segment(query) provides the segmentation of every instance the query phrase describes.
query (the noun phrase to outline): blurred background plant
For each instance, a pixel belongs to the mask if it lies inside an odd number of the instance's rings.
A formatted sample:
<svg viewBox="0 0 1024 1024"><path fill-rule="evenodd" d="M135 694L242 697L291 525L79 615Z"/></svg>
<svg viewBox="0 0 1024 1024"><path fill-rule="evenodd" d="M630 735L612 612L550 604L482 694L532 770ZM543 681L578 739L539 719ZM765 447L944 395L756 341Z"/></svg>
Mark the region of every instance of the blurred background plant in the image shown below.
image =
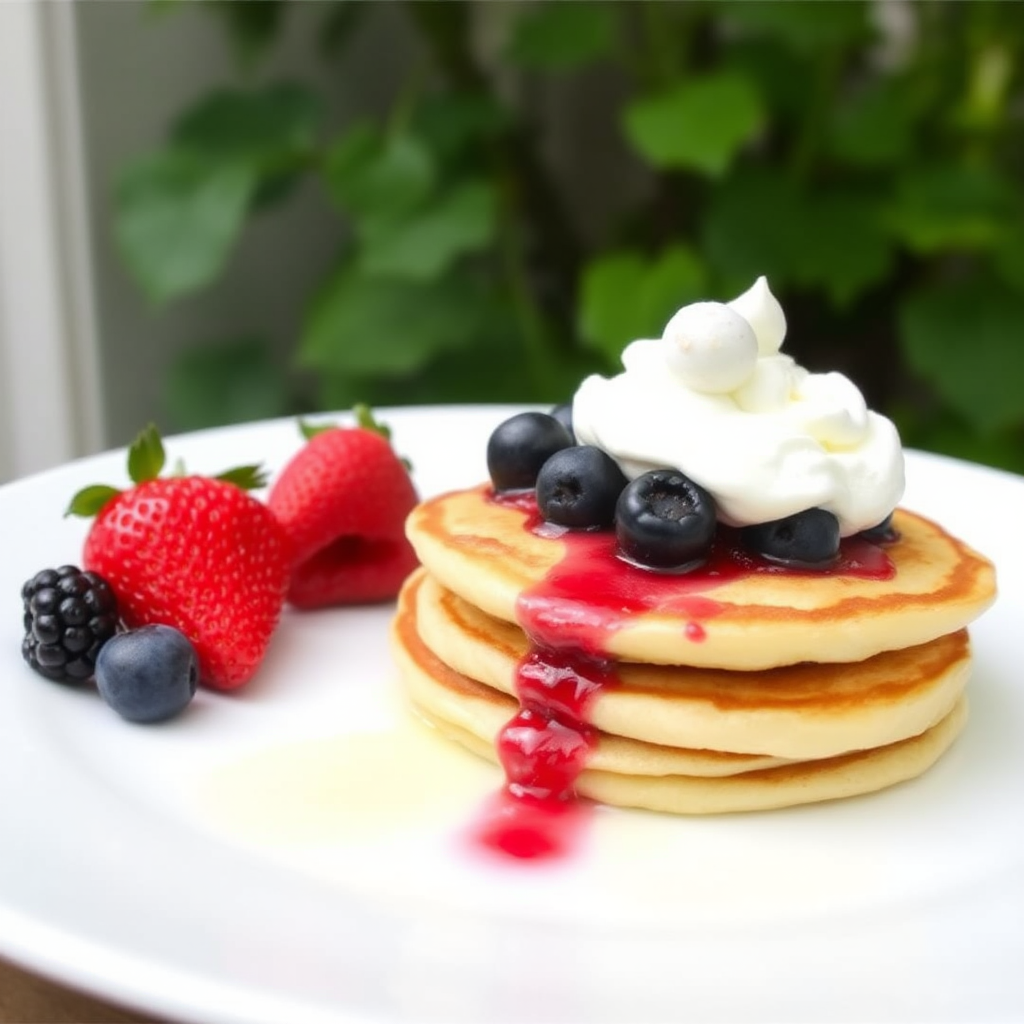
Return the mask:
<svg viewBox="0 0 1024 1024"><path fill-rule="evenodd" d="M765 273L788 313L787 351L813 369L841 368L896 420L907 443L1024 471L1024 3L881 0L736 2L427 0L399 3L322 0L313 59L339 63L367 20L399 10L413 37L415 52L384 116L330 124L324 95L298 82L254 83L251 70L272 50L293 5L287 0L206 2L237 50L238 80L200 97L169 126L165 145L125 166L116 187L114 225L119 250L132 276L158 306L216 286L251 221L288 200L302 179L315 180L326 198L323 231L336 239L337 259L325 279L312 280L285 374L271 356L273 339L247 335L194 345L179 357L166 382L167 426L178 429L354 404L564 400L586 372L616 372L620 350L633 338L656 335L678 305L700 298L730 298ZM589 121L604 125L600 147L560 161L552 98L568 92Z"/></svg>

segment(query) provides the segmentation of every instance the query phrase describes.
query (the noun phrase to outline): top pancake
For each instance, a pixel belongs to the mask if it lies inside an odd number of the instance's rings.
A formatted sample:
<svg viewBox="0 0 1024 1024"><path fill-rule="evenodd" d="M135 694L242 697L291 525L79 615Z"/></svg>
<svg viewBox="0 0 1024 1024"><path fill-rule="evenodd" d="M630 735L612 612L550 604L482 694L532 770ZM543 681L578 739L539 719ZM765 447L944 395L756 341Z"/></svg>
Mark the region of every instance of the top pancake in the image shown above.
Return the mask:
<svg viewBox="0 0 1024 1024"><path fill-rule="evenodd" d="M629 661L751 671L802 662L855 662L882 652L924 643L964 627L988 607L995 597L995 577L992 563L934 523L909 511L897 510L893 521L901 539L884 549L895 570L887 579L823 572L740 573L720 579L656 574L606 557L603 565L616 576L616 588L630 598L617 604L569 578L579 567L566 568L567 542L556 530L531 530L529 508L492 500L490 486L447 493L421 503L407 519L407 533L423 565L443 586L494 617L521 625L538 642L594 647L596 637L602 654Z"/></svg>

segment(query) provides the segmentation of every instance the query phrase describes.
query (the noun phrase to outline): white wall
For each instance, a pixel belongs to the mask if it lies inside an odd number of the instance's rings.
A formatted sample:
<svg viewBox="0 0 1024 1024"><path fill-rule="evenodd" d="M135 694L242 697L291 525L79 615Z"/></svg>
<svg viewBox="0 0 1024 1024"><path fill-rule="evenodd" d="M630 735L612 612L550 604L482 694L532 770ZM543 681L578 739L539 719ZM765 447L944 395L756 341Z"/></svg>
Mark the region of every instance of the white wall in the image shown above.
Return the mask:
<svg viewBox="0 0 1024 1024"><path fill-rule="evenodd" d="M81 142L75 83L75 50L68 4L0 3L0 482L54 465L98 447L103 442L102 409L92 305L92 291L86 234Z"/></svg>
<svg viewBox="0 0 1024 1024"><path fill-rule="evenodd" d="M316 186L305 187L284 206L255 220L226 272L213 289L159 309L151 308L120 262L112 240L110 194L119 169L129 160L159 145L174 115L214 86L233 83L233 58L219 22L199 5L182 4L156 18L148 4L92 1L75 5L88 178L88 197L103 379L106 391L105 438L109 444L125 444L150 420L161 421L160 380L178 347L260 331L273 339L282 365L292 353L311 282L326 272L339 241L338 220ZM374 25L358 39L339 87L339 72L318 58L314 30L322 11L316 3L295 4L282 39L254 76L257 81L287 78L307 81L335 103L329 115L335 125L360 110L378 108L390 93L403 57L401 29L374 18Z"/></svg>
<svg viewBox="0 0 1024 1024"><path fill-rule="evenodd" d="M220 23L199 5L181 5L157 15L150 4L95 0L85 3L0 0L0 481L54 465L75 456L128 442L147 421L161 421L162 378L178 348L257 331L272 339L282 366L291 356L311 283L327 270L340 240L340 224L313 183L280 208L254 222L217 288L161 309L151 308L122 265L112 240L111 196L118 172L128 161L158 146L174 116L213 87L236 82L234 58ZM408 36L400 22L381 7L339 70L317 56L315 28L324 9L313 3L293 5L284 35L252 80L296 79L308 82L329 101L329 122L336 127L359 112L382 109L392 94L408 53Z"/></svg>

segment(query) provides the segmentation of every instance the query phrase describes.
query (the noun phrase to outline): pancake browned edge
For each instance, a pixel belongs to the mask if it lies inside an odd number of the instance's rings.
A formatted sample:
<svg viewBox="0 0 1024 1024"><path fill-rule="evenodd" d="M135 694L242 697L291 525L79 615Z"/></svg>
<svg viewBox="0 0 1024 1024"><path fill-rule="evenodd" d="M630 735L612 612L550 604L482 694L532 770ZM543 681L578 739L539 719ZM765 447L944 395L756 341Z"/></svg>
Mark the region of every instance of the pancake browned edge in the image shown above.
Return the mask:
<svg viewBox="0 0 1024 1024"><path fill-rule="evenodd" d="M930 520L901 509L893 517L901 539L885 549L896 570L889 580L826 574L751 573L709 586L702 593L713 613L701 618L702 640L694 643L677 613L654 610L625 617L607 634L607 655L621 660L750 671L803 662L857 662L881 652L919 645L961 629L983 612L995 598L995 572L989 561ZM564 555L563 540L529 531L527 511L491 499L488 485L449 493L421 503L407 519L407 533L423 565L439 583L491 616L516 623L519 598L539 584Z"/></svg>
<svg viewBox="0 0 1024 1024"><path fill-rule="evenodd" d="M961 630L923 645L879 654L855 664L809 663L751 672L618 662L614 667L619 684L598 691L588 711L589 722L603 731L649 743L800 760L822 758L889 744L921 733L948 714L965 689L972 663L967 631ZM406 586L414 605L418 637L429 650L454 671L514 697L517 665L531 650L526 636L520 628L487 615L442 587L421 569Z"/></svg>
<svg viewBox="0 0 1024 1024"><path fill-rule="evenodd" d="M682 814L705 814L764 810L866 794L914 778L928 769L954 741L966 719L966 700L961 697L946 716L918 736L877 748L819 760L797 762L721 776L687 774L677 770L691 757L697 765L706 751L677 751L603 734L576 786L579 795L608 804ZM420 639L416 621L415 591L422 576L416 575L404 588L392 629L393 648L407 694L415 709L441 732L481 756L496 762L494 736L518 706L513 698L454 671L432 653Z"/></svg>

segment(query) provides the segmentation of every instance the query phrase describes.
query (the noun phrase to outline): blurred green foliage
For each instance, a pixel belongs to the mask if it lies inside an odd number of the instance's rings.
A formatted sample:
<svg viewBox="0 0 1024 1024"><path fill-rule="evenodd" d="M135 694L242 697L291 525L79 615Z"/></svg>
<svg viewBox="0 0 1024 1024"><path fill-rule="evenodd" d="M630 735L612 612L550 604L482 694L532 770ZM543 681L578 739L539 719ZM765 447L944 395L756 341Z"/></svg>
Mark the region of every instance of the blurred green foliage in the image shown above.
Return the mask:
<svg viewBox="0 0 1024 1024"><path fill-rule="evenodd" d="M294 376L282 375L266 355L269 338L230 339L188 352L167 384L179 427L273 414L295 407L450 401L562 401L585 372L614 372L627 341L658 333L677 306L698 298L730 298L765 273L788 313L787 350L813 369L841 368L898 422L906 442L1024 471L1024 4L991 2L698 2L549 0L519 4L451 1L387 4L407 19L418 52L387 116L329 127L323 97L301 84L227 85L180 114L161 149L126 167L116 189L115 226L120 249L133 277L157 304L215 286L247 225L309 177L319 183L336 217L337 261L324 280L310 281L305 321L294 345ZM542 103L518 106L498 84L511 76L532 96L579 82L581 103L603 102L634 182L624 211L619 183L612 180L606 208L622 211L594 238L571 215L573 183L545 158ZM290 13L288 0L207 3L236 42L242 70L273 48ZM325 0L319 7L320 58L343 66L349 47L384 4ZM485 61L474 44L474 22L504 6L504 43ZM595 100L584 85L598 75L615 76L614 100ZM877 22L888 6L906 21L895 34Z"/></svg>

